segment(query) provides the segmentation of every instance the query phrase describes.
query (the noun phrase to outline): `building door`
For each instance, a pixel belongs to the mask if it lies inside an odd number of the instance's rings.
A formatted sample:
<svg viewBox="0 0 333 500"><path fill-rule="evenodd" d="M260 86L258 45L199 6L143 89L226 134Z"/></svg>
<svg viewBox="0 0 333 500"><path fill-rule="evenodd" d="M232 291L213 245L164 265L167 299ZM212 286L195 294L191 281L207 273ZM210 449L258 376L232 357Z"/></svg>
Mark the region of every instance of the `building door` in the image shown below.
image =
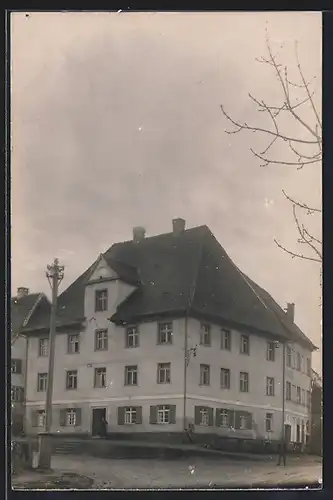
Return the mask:
<svg viewBox="0 0 333 500"><path fill-rule="evenodd" d="M301 436L300 435L300 426L301 425L297 424L296 429L296 443L300 443Z"/></svg>
<svg viewBox="0 0 333 500"><path fill-rule="evenodd" d="M102 418L106 419L106 408L93 408L92 411L92 436L96 436L101 434L102 426Z"/></svg>

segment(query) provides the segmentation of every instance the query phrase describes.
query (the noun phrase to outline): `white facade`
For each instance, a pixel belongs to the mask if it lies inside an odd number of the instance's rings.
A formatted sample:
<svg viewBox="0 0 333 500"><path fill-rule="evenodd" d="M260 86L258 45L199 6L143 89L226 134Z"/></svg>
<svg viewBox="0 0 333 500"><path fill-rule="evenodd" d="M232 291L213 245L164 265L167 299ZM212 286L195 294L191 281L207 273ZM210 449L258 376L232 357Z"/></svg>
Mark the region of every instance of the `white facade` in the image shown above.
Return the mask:
<svg viewBox="0 0 333 500"><path fill-rule="evenodd" d="M196 348L196 356L190 356L186 372L186 421L184 421L184 369L186 322L185 318L173 318L160 320L172 324L171 343L159 344L159 322L153 321L137 325L138 342L136 347L126 347L127 328L136 325L117 326L109 321L118 304L136 288L121 282L101 258L86 287L85 296L85 326L78 332L58 333L55 345L55 372L54 376L52 430L60 432L92 433L93 408L105 408L109 432L182 432L185 424L195 424L195 431L238 437L249 437L274 440L280 439L282 424L282 347L274 348L274 361L267 361L268 339L252 333L248 335L249 354L241 354L242 337L246 332L230 331L231 349L221 349L221 327L210 323L206 329L209 333L210 346L200 345L201 323L190 317L187 323L187 349ZM38 389L38 374L46 374L48 367L48 357L40 355L40 343L43 337L31 336L28 343L27 388L27 432L38 432L43 422L42 414L36 414L44 408L46 392ZM308 419L308 409L303 400L300 405L293 401L285 401L285 423L292 425L291 438L296 441L296 424L304 425ZM250 428L240 429L230 420L225 427L216 425L216 409L250 413L251 423ZM310 390L310 377L306 374L306 361L302 371L287 368L285 373L287 381L304 391ZM95 311L96 292L107 290L107 309L102 311ZM136 367L135 385L126 385L126 367ZM221 369L229 370L230 385L221 389ZM248 392L240 392L240 372L247 374ZM67 388L68 380L68 372L76 372L76 388ZM306 359L311 357L310 351L294 344L293 349ZM163 420L167 411L172 415L170 424L156 424L156 420ZM96 339L97 331L107 330L107 341ZM268 376L274 386L272 395L267 395ZM130 424L134 410L139 416L136 424ZM210 372L207 385L202 374L203 370ZM164 373L159 376L158 367L161 363ZM200 414L201 422L194 416ZM270 418L269 428L265 423ZM101 384L105 387L94 387Z"/></svg>

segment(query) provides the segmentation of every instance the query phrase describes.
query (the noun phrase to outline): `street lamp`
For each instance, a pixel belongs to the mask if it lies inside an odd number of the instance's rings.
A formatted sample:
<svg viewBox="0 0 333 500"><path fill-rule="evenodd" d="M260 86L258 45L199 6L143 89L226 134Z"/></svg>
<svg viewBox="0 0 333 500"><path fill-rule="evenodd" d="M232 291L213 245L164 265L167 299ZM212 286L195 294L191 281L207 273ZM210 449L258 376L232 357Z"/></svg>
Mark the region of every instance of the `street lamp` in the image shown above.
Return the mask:
<svg viewBox="0 0 333 500"><path fill-rule="evenodd" d="M51 464L51 454L50 443L47 435L50 433L52 421L52 397L53 387L54 365L55 342L56 334L56 323L57 301L59 285L64 276L64 266L59 266L59 260L55 257L53 264L47 266L46 276L52 290L52 298L49 335L48 364L47 386L45 410L45 431L44 435L40 435L40 448L39 467L45 469L49 469Z"/></svg>

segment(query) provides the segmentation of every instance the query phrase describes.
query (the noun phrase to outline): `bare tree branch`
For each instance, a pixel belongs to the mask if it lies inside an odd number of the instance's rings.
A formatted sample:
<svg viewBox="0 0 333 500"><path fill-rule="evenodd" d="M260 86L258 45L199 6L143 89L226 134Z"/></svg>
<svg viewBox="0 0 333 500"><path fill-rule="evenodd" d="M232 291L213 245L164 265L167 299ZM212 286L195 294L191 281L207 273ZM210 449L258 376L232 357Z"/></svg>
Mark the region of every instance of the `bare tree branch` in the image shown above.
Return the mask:
<svg viewBox="0 0 333 500"><path fill-rule="evenodd" d="M316 258L293 252L289 250L278 242L275 238L274 240L275 244L281 249L285 252L289 254L294 258L296 257L301 259L308 260L316 262L322 262L322 259Z"/></svg>
<svg viewBox="0 0 333 500"><path fill-rule="evenodd" d="M308 215L310 215L313 213L317 212L321 213L321 209L310 207L307 204L299 202L292 198L288 195L286 193L283 189L282 192L284 195L292 204L297 206L308 211Z"/></svg>
<svg viewBox="0 0 333 500"><path fill-rule="evenodd" d="M266 41L268 56L256 59L262 64L266 64L274 70L275 76L281 88L283 97L280 105L271 105L262 100L255 97L250 93L248 94L250 99L256 107L258 112L265 113L269 116L272 126L266 128L262 126L250 125L246 122L238 122L228 114L222 104L220 107L223 114L229 123L234 126L236 130L225 130L229 134L235 134L245 130L255 133L271 136L267 145L260 153L253 148L249 148L253 155L261 161L261 167L276 164L301 169L305 166L320 163L322 159L322 138L321 133L322 125L320 117L313 100L315 92L310 90L311 81L306 81L298 56L297 43L296 48L296 55L297 67L300 78L300 83L293 82L289 77L287 68L278 62L278 54L273 54L268 35L266 29ZM299 221L296 209L305 210L305 215L309 215L321 213L321 209L311 207L306 203L294 199L282 191L287 201L292 204L293 218L298 234L297 243L307 246L314 256L304 254L291 251L276 240L274 240L278 247L293 257L322 263L321 241L311 233L305 225ZM282 129L286 126L278 120L282 112L284 116L289 114L311 137L291 136ZM295 160L289 159L269 158L267 154L275 143L280 145L287 142L287 150L295 156ZM299 113L306 105L310 106L315 118L315 124L307 123ZM297 102L292 102L292 94L295 89L305 92L306 96ZM315 150L302 151L302 145L308 145L315 146Z"/></svg>
<svg viewBox="0 0 333 500"><path fill-rule="evenodd" d="M321 119L320 121L319 115L313 101L312 97L309 92L309 87L305 80L301 66L299 61L298 50L298 45L296 41L296 48L295 46L296 52L296 56L298 69L304 86L310 100L312 108L317 119L318 124L322 129Z"/></svg>
<svg viewBox="0 0 333 500"><path fill-rule="evenodd" d="M279 135L274 132L273 131L257 127L250 126L245 122L241 124L232 119L230 115L229 116L221 104L220 107L222 112L225 116L234 126L239 128L239 130L233 131L224 131L229 134L234 134L239 132L243 129L249 130L255 132L261 132L276 136L286 141L290 141L295 142L306 144L317 144L317 140L306 140L298 138L295 138L288 136L280 134Z"/></svg>

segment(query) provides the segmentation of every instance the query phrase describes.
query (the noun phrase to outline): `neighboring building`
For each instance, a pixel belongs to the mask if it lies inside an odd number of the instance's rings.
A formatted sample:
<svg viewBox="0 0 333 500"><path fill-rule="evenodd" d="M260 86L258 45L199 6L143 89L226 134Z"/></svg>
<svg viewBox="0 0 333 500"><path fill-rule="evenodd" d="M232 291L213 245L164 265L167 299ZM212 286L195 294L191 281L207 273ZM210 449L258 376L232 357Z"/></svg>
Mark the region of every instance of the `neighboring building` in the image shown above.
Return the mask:
<svg viewBox="0 0 333 500"><path fill-rule="evenodd" d="M312 369L312 382L311 405L311 426L310 447L310 451L315 454L322 455L322 420L323 416L322 405L322 380L320 376Z"/></svg>
<svg viewBox="0 0 333 500"><path fill-rule="evenodd" d="M282 342L290 341L286 358L286 392L285 423L290 426L290 439L305 442L305 428L309 417L311 352L316 348L293 322L293 304L285 313L269 294L244 275L232 261L206 226L185 230L185 221L175 218L171 233L146 238L144 228L135 228L132 241L115 244L60 295L58 302L57 330L53 395L52 430L62 433L97 433L101 416L107 417L109 433L180 433L194 425L196 435L204 433L239 438L280 440L282 426ZM27 375L27 428L29 432L38 432L44 424L44 411L47 377L47 352L50 305L46 302L35 310L25 331L29 339Z"/></svg>
<svg viewBox="0 0 333 500"><path fill-rule="evenodd" d="M21 332L23 327L27 326L29 319L42 297L42 294L29 294L29 289L20 286L17 291L17 296L11 299L11 387L12 421L12 432L14 435L21 432L24 426L25 392L25 383L26 361L27 352L26 347L27 339Z"/></svg>

